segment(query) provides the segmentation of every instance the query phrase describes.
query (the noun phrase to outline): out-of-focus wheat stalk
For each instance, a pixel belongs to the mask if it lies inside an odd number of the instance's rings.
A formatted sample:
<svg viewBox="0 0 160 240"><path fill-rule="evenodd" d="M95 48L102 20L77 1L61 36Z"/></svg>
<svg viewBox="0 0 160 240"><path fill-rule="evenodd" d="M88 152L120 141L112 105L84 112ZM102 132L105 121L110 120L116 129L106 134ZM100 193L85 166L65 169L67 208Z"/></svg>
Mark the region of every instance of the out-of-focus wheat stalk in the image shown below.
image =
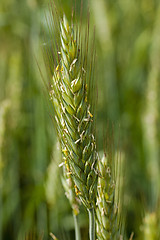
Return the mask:
<svg viewBox="0 0 160 240"><path fill-rule="evenodd" d="M3 167L2 151L3 147L3 142L5 131L5 116L6 114L10 104L8 100L4 100L1 104L0 102L0 186L1 184L1 180L2 182L1 175Z"/></svg>
<svg viewBox="0 0 160 240"><path fill-rule="evenodd" d="M146 102L144 110L143 121L144 144L146 152L147 168L149 177L151 180L151 184L152 192L151 196L152 206L156 204L157 198L159 193L158 189L160 188L159 182L159 175L160 171L159 166L159 157L158 134L158 121L160 120L159 107L159 103L158 101L159 97L160 67L159 69L160 61L160 37L159 33L160 25L160 3L157 12L153 33L151 41L150 59L150 63L151 67L150 72L148 78L146 93Z"/></svg>
<svg viewBox="0 0 160 240"><path fill-rule="evenodd" d="M38 235L37 235L35 231L31 231L30 233L26 234L24 239L27 240L43 240L44 234L43 233Z"/></svg>
<svg viewBox="0 0 160 240"><path fill-rule="evenodd" d="M45 185L45 191L47 203L51 206L55 206L58 199L61 195L61 184L59 180L61 172L60 174L60 172L59 165L61 160L60 149L59 143L56 143L53 148L53 156L51 157L51 161L48 167L47 171L47 175Z"/></svg>
<svg viewBox="0 0 160 240"><path fill-rule="evenodd" d="M2 197L3 181L3 168L4 164L3 159L3 148L5 129L6 128L5 123L5 117L10 104L11 103L7 100L4 100L4 101L0 103L0 210L1 208L0 213L0 239L2 239L2 235L1 237L2 231L2 218L3 210L2 212L3 206Z"/></svg>

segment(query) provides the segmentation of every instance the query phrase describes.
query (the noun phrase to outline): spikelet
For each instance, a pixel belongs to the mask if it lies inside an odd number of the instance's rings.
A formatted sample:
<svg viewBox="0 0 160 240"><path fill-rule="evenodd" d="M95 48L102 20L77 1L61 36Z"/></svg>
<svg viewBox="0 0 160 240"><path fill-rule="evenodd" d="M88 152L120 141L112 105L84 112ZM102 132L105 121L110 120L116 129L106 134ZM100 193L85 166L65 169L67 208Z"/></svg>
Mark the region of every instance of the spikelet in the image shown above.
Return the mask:
<svg viewBox="0 0 160 240"><path fill-rule="evenodd" d="M48 64L52 77L50 93L51 101L53 105L55 116L56 127L61 147L63 158L67 170L69 167L69 174L74 183L75 190L77 195L85 206L89 209L92 208L95 201L97 182L97 175L96 171L97 157L96 147L94 135L94 112L94 99L91 93L93 90L92 72L93 66L93 56L89 62L88 49L89 34L87 32L85 36L85 41L84 50L81 38L81 34L78 30L78 26L70 27L68 22L65 16L63 16L63 20L58 19L57 23L60 22L60 26L58 32L60 36L60 41L57 47L53 48L54 54L52 55L48 50L46 53ZM54 59L53 55L57 56L55 63ZM57 66L53 66L56 62ZM54 47L57 44L53 43Z"/></svg>

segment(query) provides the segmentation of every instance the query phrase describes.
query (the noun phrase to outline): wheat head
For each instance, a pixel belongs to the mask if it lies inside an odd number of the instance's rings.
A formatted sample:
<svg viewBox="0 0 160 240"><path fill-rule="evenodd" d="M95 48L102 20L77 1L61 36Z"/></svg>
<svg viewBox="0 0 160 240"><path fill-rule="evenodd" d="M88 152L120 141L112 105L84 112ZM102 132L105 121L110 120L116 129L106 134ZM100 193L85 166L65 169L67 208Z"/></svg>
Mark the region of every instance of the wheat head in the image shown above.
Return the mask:
<svg viewBox="0 0 160 240"><path fill-rule="evenodd" d="M115 200L116 188L116 180L113 167L113 159L109 157L108 158L104 155L101 161L98 162L99 171L101 176L100 176L98 180L97 194L97 198L96 219L96 231L98 240L117 240L121 239L120 231L120 227L118 215L118 205Z"/></svg>
<svg viewBox="0 0 160 240"><path fill-rule="evenodd" d="M97 182L97 174L96 170L97 160L97 156L94 132L94 99L92 93L94 84L92 80L93 74L93 57L92 55L89 61L88 47L89 37L88 31L86 31L84 44L81 38L81 33L76 25L71 27L70 26L65 16L63 16L63 19L58 19L60 26L59 31L60 41L57 47L56 45L54 56L58 53L56 62L57 66L55 66L53 72L53 59L54 57L47 53L48 64L53 76L50 85L50 96L53 106L55 117L56 127L61 146L63 158L67 171L73 181L76 194L87 208L91 209L95 201Z"/></svg>

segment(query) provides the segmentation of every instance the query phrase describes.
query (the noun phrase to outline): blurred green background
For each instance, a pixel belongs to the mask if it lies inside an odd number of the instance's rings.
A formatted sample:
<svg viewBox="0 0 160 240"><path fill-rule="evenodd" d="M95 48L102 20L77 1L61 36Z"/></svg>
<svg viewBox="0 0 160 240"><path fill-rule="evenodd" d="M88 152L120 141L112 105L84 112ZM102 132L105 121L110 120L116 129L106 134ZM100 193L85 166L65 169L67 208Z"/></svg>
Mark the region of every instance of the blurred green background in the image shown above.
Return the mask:
<svg viewBox="0 0 160 240"><path fill-rule="evenodd" d="M44 233L44 239L51 239L48 232L52 232L61 239L74 239L74 227L71 210L60 181L60 170L58 166L60 159L56 137L52 120L52 113L49 108L44 84L36 62L37 61L43 74L44 70L41 48L43 44L42 35L42 27L45 17L48 1L44 0L0 0L0 7L0 240L24 239L30 233L34 234L37 239ZM89 5L90 13L90 24L96 26L96 46L97 52L96 67L97 71L96 76L98 92L97 113L98 150L103 152L103 140L108 120L121 127L115 127L115 135L117 139L120 131L120 140L121 152L125 159L124 178L124 209L126 236L130 237L131 231L135 233L135 239L145 239L143 232L143 218L147 213L156 214L156 225L160 223L159 203L160 161L160 35L160 0L89 0L83 2L84 13ZM80 218L80 223L83 234L83 240L87 239L87 228L88 224L85 210L82 208L82 214ZM74 1L61 0L60 4L69 19ZM76 6L78 15L81 3L77 0Z"/></svg>

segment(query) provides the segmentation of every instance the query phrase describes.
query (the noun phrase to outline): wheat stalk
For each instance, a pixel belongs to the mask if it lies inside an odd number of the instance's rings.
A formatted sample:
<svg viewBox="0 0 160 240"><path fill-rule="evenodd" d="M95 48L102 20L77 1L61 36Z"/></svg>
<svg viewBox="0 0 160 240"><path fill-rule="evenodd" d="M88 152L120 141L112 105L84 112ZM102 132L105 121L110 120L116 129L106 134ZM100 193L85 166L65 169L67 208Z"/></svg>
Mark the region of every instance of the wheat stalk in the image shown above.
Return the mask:
<svg viewBox="0 0 160 240"><path fill-rule="evenodd" d="M0 189L1 187L2 181L1 177L2 178L1 174L3 171L2 172L3 168L3 162L2 155L3 145L5 130L5 118L8 110L10 106L10 104L9 100L5 100L2 102L0 102Z"/></svg>
<svg viewBox="0 0 160 240"><path fill-rule="evenodd" d="M60 164L61 160L61 155L59 143L58 141L54 144L53 149L53 154L52 154L50 163L47 169L47 172L45 184L45 193L47 204L50 206L54 206L61 195L63 191L63 189L59 180L61 172L59 167L58 165Z"/></svg>
<svg viewBox="0 0 160 240"><path fill-rule="evenodd" d="M3 102L0 102L0 207L1 211L0 216L0 240L2 236L2 229L3 211L3 188L5 185L4 186L3 175L4 164L3 153L3 146L5 134L6 126L6 117L8 110L10 106L10 104L9 100L3 100Z"/></svg>
<svg viewBox="0 0 160 240"><path fill-rule="evenodd" d="M44 234L43 233L40 235L36 234L36 232L34 231L32 231L28 233L25 235L25 240L43 240Z"/></svg>

